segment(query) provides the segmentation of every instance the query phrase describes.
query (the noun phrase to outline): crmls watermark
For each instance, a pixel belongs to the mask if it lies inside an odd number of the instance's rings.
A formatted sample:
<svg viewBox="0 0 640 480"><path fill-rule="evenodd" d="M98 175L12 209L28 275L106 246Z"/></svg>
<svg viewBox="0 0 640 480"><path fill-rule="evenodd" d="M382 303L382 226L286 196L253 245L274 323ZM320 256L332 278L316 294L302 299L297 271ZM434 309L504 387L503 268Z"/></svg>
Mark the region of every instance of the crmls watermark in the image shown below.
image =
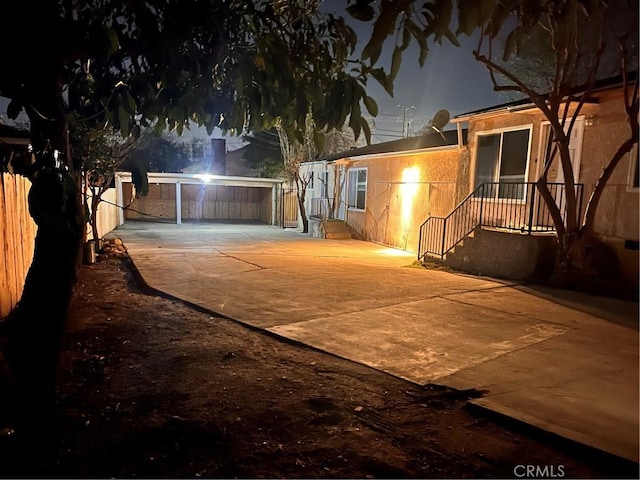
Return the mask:
<svg viewBox="0 0 640 480"><path fill-rule="evenodd" d="M565 469L564 465L528 465L521 464L515 466L513 471L516 478L563 478L565 475Z"/></svg>

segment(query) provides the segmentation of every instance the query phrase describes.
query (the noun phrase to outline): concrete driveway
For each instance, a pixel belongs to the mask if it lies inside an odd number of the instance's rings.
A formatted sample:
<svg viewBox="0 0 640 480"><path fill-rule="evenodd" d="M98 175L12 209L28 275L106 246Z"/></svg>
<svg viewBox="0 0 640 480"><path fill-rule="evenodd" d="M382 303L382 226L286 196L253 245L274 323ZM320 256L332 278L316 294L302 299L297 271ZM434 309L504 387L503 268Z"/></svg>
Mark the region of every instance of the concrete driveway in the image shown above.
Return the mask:
<svg viewBox="0 0 640 480"><path fill-rule="evenodd" d="M420 384L435 383L459 389L478 389L485 393L473 403L576 441L637 462L638 458L639 359L638 304L542 288L535 289L503 281L413 267L414 255L361 240L318 240L297 232L264 225L196 224L184 225L129 222L110 233L122 239L134 263L148 286L238 321Z"/></svg>

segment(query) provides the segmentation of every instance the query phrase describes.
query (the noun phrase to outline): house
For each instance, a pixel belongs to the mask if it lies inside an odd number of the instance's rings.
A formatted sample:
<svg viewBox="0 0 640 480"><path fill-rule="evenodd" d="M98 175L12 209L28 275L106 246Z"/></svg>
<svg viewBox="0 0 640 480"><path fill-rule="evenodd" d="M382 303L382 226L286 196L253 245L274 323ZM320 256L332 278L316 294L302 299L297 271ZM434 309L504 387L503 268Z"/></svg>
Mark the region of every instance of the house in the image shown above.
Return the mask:
<svg viewBox="0 0 640 480"><path fill-rule="evenodd" d="M460 148L456 131L448 131L441 135L435 133L362 147L302 164L301 174L310 180L306 194L307 210L311 219L310 230L317 235L322 235L314 224L314 220L323 217L344 220L355 237L416 252L420 224L430 215L440 215L450 211L465 192L458 187L463 184L464 173L459 168Z"/></svg>
<svg viewBox="0 0 640 480"><path fill-rule="evenodd" d="M306 175L312 172L313 181L307 194L309 213L324 218L333 216L346 222L356 237L415 252L419 259L435 259L469 272L515 279L526 279L546 275L552 263L556 239L552 219L534 184L540 175L550 127L543 114L526 99L471 112L454 117L450 122L458 128L446 133L450 136L445 145L431 145L419 138L374 145L325 158L301 167ZM623 89L619 79L600 82L576 119L570 142L579 214L583 214L592 191L606 163L628 135L629 129L622 103ZM618 165L606 187L597 212L593 233L608 247L611 254L605 261L618 264L617 276L633 291L638 290L638 144L631 153ZM549 189L566 216L566 200L562 172L554 161L548 175ZM328 213L327 203L334 204Z"/></svg>

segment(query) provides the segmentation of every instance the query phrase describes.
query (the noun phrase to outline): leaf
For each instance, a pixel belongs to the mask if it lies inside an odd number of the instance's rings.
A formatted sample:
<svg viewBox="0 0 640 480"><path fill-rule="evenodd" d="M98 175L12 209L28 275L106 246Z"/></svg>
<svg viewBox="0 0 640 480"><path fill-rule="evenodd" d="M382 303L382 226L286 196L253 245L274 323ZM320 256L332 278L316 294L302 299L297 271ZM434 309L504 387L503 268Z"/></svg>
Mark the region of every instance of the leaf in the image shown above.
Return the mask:
<svg viewBox="0 0 640 480"><path fill-rule="evenodd" d="M357 140L360 134L361 128L361 112L360 107L358 103L354 103L351 109L349 125L352 129L354 133L355 139Z"/></svg>
<svg viewBox="0 0 640 480"><path fill-rule="evenodd" d="M395 46L392 56L391 68L390 73L388 77L391 81L395 80L400 68L401 63L402 51L401 47Z"/></svg>
<svg viewBox="0 0 640 480"><path fill-rule="evenodd" d="M366 22L372 20L374 16L374 9L369 5L365 3L361 2L356 2L355 4L350 6L346 8L347 13L357 20L364 21Z"/></svg>
<svg viewBox="0 0 640 480"><path fill-rule="evenodd" d="M470 36L479 25L480 15L480 7L477 0L459 0L458 7L459 14L458 17L458 27L457 34L463 33Z"/></svg>
<svg viewBox="0 0 640 480"><path fill-rule="evenodd" d="M372 97L366 95L364 96L363 97L363 101L367 110L372 116L376 117L378 115L379 109L378 111L378 106L376 102Z"/></svg>
<svg viewBox="0 0 640 480"><path fill-rule="evenodd" d="M376 79L381 86L388 92L387 87L388 83L387 76L383 69L382 68L378 68L376 69L372 69L371 72L370 72L374 79Z"/></svg>
<svg viewBox="0 0 640 480"><path fill-rule="evenodd" d="M314 144L316 148L319 152L322 152L324 147L325 141L325 135L321 132L320 132L316 130L313 133L313 138Z"/></svg>
<svg viewBox="0 0 640 480"><path fill-rule="evenodd" d="M123 106L127 112L131 115L135 115L137 108L135 100L127 89L121 94L122 102Z"/></svg>
<svg viewBox="0 0 640 480"><path fill-rule="evenodd" d="M502 60L507 61L513 53L517 53L518 49L518 45L523 32L520 26L511 31L505 43Z"/></svg>
<svg viewBox="0 0 640 480"><path fill-rule="evenodd" d="M259 53L257 53L254 59L254 64L259 70L263 70L263 72L266 68L266 63L263 55Z"/></svg>
<svg viewBox="0 0 640 480"><path fill-rule="evenodd" d="M480 5L478 22L481 24L485 24L490 18L491 20L494 10L495 6L495 0L481 0Z"/></svg>
<svg viewBox="0 0 640 480"><path fill-rule="evenodd" d="M450 43L457 47L460 47L461 45L458 41L456 37L451 30L447 29L444 33L445 37L450 41Z"/></svg>
<svg viewBox="0 0 640 480"><path fill-rule="evenodd" d="M131 168L132 180L135 190L135 194L136 198L143 197L147 195L149 191L149 187L147 171L144 165L140 162L135 162Z"/></svg>
<svg viewBox="0 0 640 480"><path fill-rule="evenodd" d="M417 25L412 22L407 21L405 24L418 43L420 48L419 59L419 63L420 67L423 67L425 62L428 51L428 47L425 34Z"/></svg>
<svg viewBox="0 0 640 480"><path fill-rule="evenodd" d="M129 113L125 109L121 104L118 108L118 118L120 126L120 130L124 138L129 136L129 124L131 117Z"/></svg>
<svg viewBox="0 0 640 480"><path fill-rule="evenodd" d="M120 44L117 32L112 28L110 28L106 31L108 43L108 52L107 52L109 56L116 52L116 51L120 49Z"/></svg>
<svg viewBox="0 0 640 480"><path fill-rule="evenodd" d="M21 103L14 99L12 100L11 100L7 107L7 114L10 119L15 120L18 116L23 108Z"/></svg>
<svg viewBox="0 0 640 480"><path fill-rule="evenodd" d="M373 66L376 62L386 38L395 31L395 24L396 20L409 2L406 0L391 2L383 2L380 14L374 24L372 34L368 42L365 46L360 59L365 60L371 57Z"/></svg>
<svg viewBox="0 0 640 480"><path fill-rule="evenodd" d="M411 33L407 26L405 25L403 29L403 34L401 47L403 51L404 50L409 46L411 37Z"/></svg>
<svg viewBox="0 0 640 480"><path fill-rule="evenodd" d="M360 124L365 135L365 138L369 146L371 143L371 132L370 127L366 119L361 117L360 120Z"/></svg>

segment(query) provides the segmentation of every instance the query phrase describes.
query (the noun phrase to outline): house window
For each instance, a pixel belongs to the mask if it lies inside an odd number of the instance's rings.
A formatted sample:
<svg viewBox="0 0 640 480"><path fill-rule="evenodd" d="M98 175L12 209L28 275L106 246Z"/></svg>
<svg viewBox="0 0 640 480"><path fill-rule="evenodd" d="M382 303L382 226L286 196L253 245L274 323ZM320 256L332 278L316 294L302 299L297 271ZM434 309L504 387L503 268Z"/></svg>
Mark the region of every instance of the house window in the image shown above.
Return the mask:
<svg viewBox="0 0 640 480"><path fill-rule="evenodd" d="M309 171L308 176L308 183L307 187L309 190L313 190L314 188L314 171L313 169Z"/></svg>
<svg viewBox="0 0 640 480"><path fill-rule="evenodd" d="M348 205L350 209L365 210L367 181L367 170L363 168L349 170L348 183Z"/></svg>
<svg viewBox="0 0 640 480"><path fill-rule="evenodd" d="M519 130L505 131L497 133L478 135L475 180L476 188L483 183L524 183L526 179L531 129L527 128ZM492 197L518 199L524 199L525 189L524 184L520 186L510 185L498 185L494 188L487 188L484 192L484 197Z"/></svg>

